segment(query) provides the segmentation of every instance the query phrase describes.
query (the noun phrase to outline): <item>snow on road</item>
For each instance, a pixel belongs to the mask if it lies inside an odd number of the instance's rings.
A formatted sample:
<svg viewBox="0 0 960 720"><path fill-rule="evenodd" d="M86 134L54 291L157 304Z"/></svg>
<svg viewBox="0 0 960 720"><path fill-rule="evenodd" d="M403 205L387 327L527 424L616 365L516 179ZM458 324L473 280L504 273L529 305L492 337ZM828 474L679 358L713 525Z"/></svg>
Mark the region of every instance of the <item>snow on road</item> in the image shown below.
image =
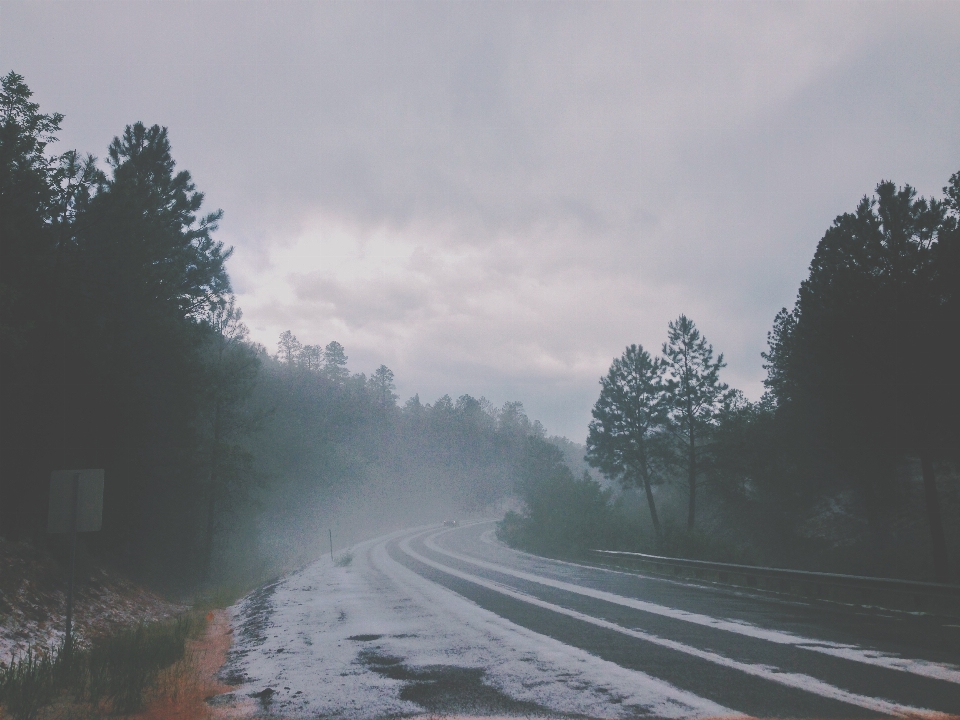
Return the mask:
<svg viewBox="0 0 960 720"><path fill-rule="evenodd" d="M901 657L858 646L805 637L789 632L762 627L740 620L723 619L677 609L582 586L576 584L510 568L452 552L441 547L435 541L435 536L428 536L424 542L425 546L435 552L465 563L521 579L650 613L778 644L788 645L861 663L914 674L953 683L960 684L960 666ZM554 560L554 566L563 564ZM430 562L423 558L417 558L424 562Z"/></svg>
<svg viewBox="0 0 960 720"><path fill-rule="evenodd" d="M458 595L423 578L391 559L386 552L387 537L356 546L350 567L337 567L327 558L274 585L255 592L232 610L237 640L222 675L238 685L234 696L260 696L264 711L287 717L329 717L370 718L438 712L499 712L503 714L571 714L598 717L693 717L733 715L732 711L641 672L632 671L513 624Z"/></svg>

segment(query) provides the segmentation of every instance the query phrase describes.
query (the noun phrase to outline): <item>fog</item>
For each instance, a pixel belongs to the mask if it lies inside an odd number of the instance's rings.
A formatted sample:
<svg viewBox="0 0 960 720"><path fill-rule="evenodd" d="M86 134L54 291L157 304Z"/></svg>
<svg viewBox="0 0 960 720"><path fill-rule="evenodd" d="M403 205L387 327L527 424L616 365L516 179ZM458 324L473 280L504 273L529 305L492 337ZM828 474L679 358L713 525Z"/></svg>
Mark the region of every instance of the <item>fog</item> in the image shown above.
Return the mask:
<svg viewBox="0 0 960 720"><path fill-rule="evenodd" d="M295 337L288 334L283 358L261 351L260 381L248 401L251 408L265 409L256 431L241 439L250 454L250 465L234 471L236 500L226 499L229 522L225 522L217 540L216 563L225 574L262 571L257 564L276 572L305 564L328 552L331 532L335 553L367 538L412 526L502 516L507 506L515 505L515 488L531 444L547 443L542 426L527 417L520 402L507 403L498 408L483 398L445 396L424 404L417 396L401 404L395 394L392 371L383 366L369 376L350 372L336 343L319 353L320 363L311 363L312 346L303 347ZM583 448L570 447L573 455L582 457Z"/></svg>
<svg viewBox="0 0 960 720"><path fill-rule="evenodd" d="M404 1L375 0L0 2L0 650L37 645L22 659L0 657L0 716L13 718L98 717L129 705L195 703L195 715L233 717L946 717L960 706L957 642L960 584L960 3L943 2ZM58 643L60 608L69 629L76 563L88 612L121 622L186 612L185 619ZM69 572L65 603L55 585Z"/></svg>
<svg viewBox="0 0 960 720"><path fill-rule="evenodd" d="M575 520L579 540L544 552L582 553L595 545L813 567L835 557L841 570L945 579L956 575L955 333L958 136L956 6L937 3L741 5L728 9L697 3L334 4L104 3L22 3L3 0L0 45L6 115L3 267L4 535L42 542L47 478L57 468L106 469L104 532L88 541L90 552L184 594L219 583L253 584L330 550L397 527L510 514L518 543ZM606 424L601 380L634 344L650 355L649 412L640 437ZM674 323L688 323L687 342L710 349L693 376L666 370ZM681 394L696 386L706 393L686 412Z"/></svg>

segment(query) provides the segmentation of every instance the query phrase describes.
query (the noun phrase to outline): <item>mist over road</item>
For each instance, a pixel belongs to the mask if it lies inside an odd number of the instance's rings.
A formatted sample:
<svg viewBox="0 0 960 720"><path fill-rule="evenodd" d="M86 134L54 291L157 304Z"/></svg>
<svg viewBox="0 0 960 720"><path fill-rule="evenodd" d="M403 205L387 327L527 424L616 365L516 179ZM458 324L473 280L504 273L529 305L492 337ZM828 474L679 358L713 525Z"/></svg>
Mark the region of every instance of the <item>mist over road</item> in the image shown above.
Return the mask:
<svg viewBox="0 0 960 720"><path fill-rule="evenodd" d="M701 717L723 715L848 718L956 713L960 710L960 629L938 617L791 602L749 593L543 559L509 549L494 539L492 522L453 528L419 528L358 545L349 567L337 567L327 559L248 597L234 611L238 639L224 673L237 683L236 697L272 690L260 711L295 717L375 717L455 712L594 717Z"/></svg>

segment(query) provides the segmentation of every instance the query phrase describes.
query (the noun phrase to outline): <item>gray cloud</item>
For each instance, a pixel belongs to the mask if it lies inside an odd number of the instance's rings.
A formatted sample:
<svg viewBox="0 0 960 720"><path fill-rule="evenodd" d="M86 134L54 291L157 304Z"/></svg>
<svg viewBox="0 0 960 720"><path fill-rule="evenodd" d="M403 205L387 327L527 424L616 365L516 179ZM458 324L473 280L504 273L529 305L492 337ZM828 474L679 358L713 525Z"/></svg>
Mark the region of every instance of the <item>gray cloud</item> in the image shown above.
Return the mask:
<svg viewBox="0 0 960 720"><path fill-rule="evenodd" d="M759 394L766 332L778 308L791 302L820 236L836 214L848 210L883 177L915 184L926 194L937 192L960 163L960 7L952 3L548 3L234 2L36 3L0 1L0 68L23 72L44 108L67 113L62 144L100 153L124 124L140 119L170 126L175 155L215 206L227 211L220 237L238 248L230 270L255 336L272 347L279 330L290 328L306 342L342 341L355 369L368 371L383 361L396 371L401 393L483 393L495 401L518 398L550 429L582 440L599 375L628 342L659 348L668 320L685 311L728 358L727 381Z"/></svg>

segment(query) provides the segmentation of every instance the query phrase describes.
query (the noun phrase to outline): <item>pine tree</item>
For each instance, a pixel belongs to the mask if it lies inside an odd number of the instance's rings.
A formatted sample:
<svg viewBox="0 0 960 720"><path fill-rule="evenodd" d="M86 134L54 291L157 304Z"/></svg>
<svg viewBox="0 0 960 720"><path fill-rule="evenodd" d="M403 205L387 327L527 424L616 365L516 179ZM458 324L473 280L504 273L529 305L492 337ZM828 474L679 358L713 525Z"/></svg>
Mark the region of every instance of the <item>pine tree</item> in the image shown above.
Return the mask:
<svg viewBox="0 0 960 720"><path fill-rule="evenodd" d="M663 346L665 378L665 397L672 431L679 441L679 458L686 471L688 487L688 529L694 529L699 468L698 461L708 440L709 434L725 404L731 396L728 386L719 381L719 370L725 366L722 353L713 360L713 348L699 332L692 321L682 314L678 319L668 324L668 340Z"/></svg>
<svg viewBox="0 0 960 720"><path fill-rule="evenodd" d="M386 366L382 364L376 370L370 380L377 402L383 407L393 407L396 403L397 396L394 392L395 388L394 381L394 373Z"/></svg>
<svg viewBox="0 0 960 720"><path fill-rule="evenodd" d="M349 377L349 372L347 368L347 356L344 348L339 342L331 341L324 349L324 364L323 371L330 381L339 386L343 386Z"/></svg>
<svg viewBox="0 0 960 720"><path fill-rule="evenodd" d="M924 482L935 578L946 582L949 572L933 460L955 457L960 397L960 375L956 371L960 340L960 172L952 177L944 200L918 198L913 188L884 181L877 185L875 197L863 197L855 211L838 216L822 238L792 310L781 310L770 338L767 386L777 403L779 415L789 417L797 429L819 447L865 499L876 531L887 533L890 510L898 494L893 460L902 455L919 456Z"/></svg>
<svg viewBox="0 0 960 720"><path fill-rule="evenodd" d="M653 494L651 472L652 452L655 436L665 420L661 399L662 392L661 381L663 366L659 359L654 359L640 345L629 345L621 357L614 360L606 376L601 379L601 393L593 409L587 442L587 462L607 476L618 480L626 487L642 487L645 493L657 541L662 543L662 532Z"/></svg>

